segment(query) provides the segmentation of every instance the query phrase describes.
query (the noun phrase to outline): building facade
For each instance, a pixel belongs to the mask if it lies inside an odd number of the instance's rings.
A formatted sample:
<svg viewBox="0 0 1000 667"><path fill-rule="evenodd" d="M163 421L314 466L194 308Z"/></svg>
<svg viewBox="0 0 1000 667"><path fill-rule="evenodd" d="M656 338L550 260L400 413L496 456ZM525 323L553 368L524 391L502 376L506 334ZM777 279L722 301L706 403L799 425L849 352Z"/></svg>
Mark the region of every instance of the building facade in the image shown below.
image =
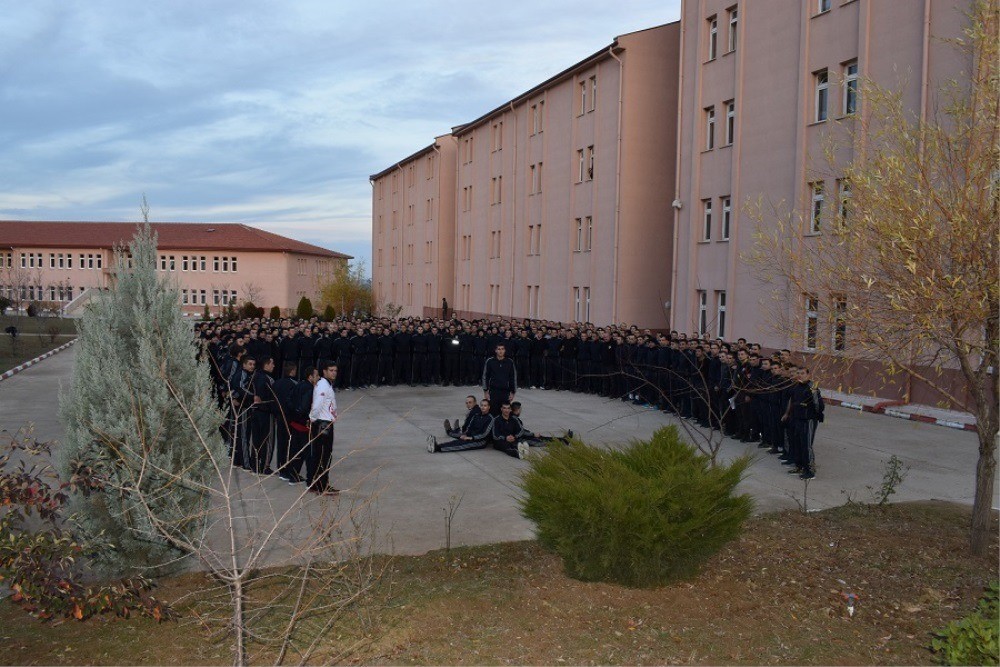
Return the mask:
<svg viewBox="0 0 1000 667"><path fill-rule="evenodd" d="M278 306L284 313L294 310L303 295L315 300L318 284L332 276L338 262L347 263L349 256L243 225L223 223L149 223L158 238L157 270L176 282L183 311L199 315L207 308L215 315L231 304L239 306L248 301L262 307ZM0 221L0 293L22 308L29 303L39 303L48 308L72 312L89 297L88 292L109 287L114 279L115 247L127 244L137 230L136 223Z"/></svg>
<svg viewBox="0 0 1000 667"><path fill-rule="evenodd" d="M758 200L793 211L791 219L801 223L788 231L798 243L812 243L849 205L850 187L836 172L853 157L851 145L838 145L832 166L824 155L832 134L847 128L865 108L859 97L859 78L899 91L907 108L922 118L934 108L934 92L947 78L958 78L963 67L954 48L942 40L960 36L965 20L960 3L931 0L881 2L874 0L739 0L683 0L682 11L681 100L677 162L676 254L673 259L673 328L735 339L742 336L771 348L839 350L849 342L849 332L837 332L835 312L823 312L818 299L761 280L746 258L752 252L758 222L747 215L747 205Z"/></svg>
<svg viewBox="0 0 1000 667"><path fill-rule="evenodd" d="M453 169L452 210L441 207L441 218L424 220L428 236L436 235L439 248L450 242L452 247L419 267L419 244L431 238L407 242L405 230L396 238L385 234L387 215L411 219L431 196L405 181L414 200L387 213L384 193L398 196L414 160L425 160L426 149L373 177L373 256L388 265L372 274L376 286L389 271L399 278L384 278L376 293L404 295L404 314L418 314L440 307L440 295L448 293L450 307L469 316L494 315L603 323L626 321L661 328L668 325L664 306L670 295L669 274L664 281L663 267L671 258L673 233L669 211L675 180L677 85L680 25L674 23L620 36L611 44L528 91L452 131L453 161L437 163L439 170ZM430 273L444 282L436 290L426 285L425 267L450 256L452 274L438 268ZM392 284L416 293L393 291ZM439 232L451 229L450 239Z"/></svg>
<svg viewBox="0 0 1000 667"><path fill-rule="evenodd" d="M372 287L377 303L397 305L404 316L422 315L425 308L440 307L443 299L454 306L455 173L456 141L452 135L443 135L430 145L371 177L373 204L373 222Z"/></svg>

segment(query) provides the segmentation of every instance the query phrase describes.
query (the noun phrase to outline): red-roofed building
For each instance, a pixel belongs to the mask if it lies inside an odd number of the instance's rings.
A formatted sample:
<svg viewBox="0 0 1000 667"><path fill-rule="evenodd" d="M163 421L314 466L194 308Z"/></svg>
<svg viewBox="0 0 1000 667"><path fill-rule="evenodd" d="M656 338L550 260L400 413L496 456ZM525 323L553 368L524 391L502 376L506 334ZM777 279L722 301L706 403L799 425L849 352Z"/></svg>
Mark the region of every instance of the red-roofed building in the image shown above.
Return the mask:
<svg viewBox="0 0 1000 667"><path fill-rule="evenodd" d="M206 305L214 315L231 303L240 305L247 301L266 308L277 305L284 312L294 309L303 295L315 299L318 285L332 274L338 262L346 262L350 256L238 223L155 223L149 223L158 238L158 270L176 280L183 310L189 313L201 313ZM23 307L29 302L41 302L70 312L87 299L88 290L109 287L115 247L127 244L137 230L137 223L18 221L0 221L0 293Z"/></svg>

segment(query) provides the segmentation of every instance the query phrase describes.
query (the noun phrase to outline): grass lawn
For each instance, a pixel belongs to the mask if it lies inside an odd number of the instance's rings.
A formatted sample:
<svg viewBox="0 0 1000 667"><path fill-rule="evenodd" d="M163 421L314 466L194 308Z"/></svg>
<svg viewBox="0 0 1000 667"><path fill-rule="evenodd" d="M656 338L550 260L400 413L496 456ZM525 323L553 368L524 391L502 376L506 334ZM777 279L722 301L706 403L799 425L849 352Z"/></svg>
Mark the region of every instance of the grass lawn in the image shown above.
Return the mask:
<svg viewBox="0 0 1000 667"><path fill-rule="evenodd" d="M71 340L76 334L76 320L69 318L39 317L35 318L6 315L0 317L0 373L38 356ZM12 338L4 332L11 326L15 326L19 332L16 343L12 345Z"/></svg>
<svg viewBox="0 0 1000 667"><path fill-rule="evenodd" d="M322 639L331 653L358 644L342 662L381 664L933 664L933 657L926 648L932 631L972 610L986 583L997 577L997 542L984 559L966 555L970 509L936 501L875 508L850 506L808 515L787 511L750 520L743 535L714 556L694 580L651 591L575 581L564 576L560 560L533 542L506 543L392 559L378 593L366 602L366 613L350 614ZM179 620L158 624L145 619L92 619L85 622L39 623L8 602L0 605L0 636L6 664L226 664L230 661L224 641L195 619L198 606L178 605ZM162 599L173 600L206 585L201 575L188 575L163 581L157 593ZM841 594L852 591L861 597L854 618L848 616ZM273 648L253 645L252 663L273 661Z"/></svg>

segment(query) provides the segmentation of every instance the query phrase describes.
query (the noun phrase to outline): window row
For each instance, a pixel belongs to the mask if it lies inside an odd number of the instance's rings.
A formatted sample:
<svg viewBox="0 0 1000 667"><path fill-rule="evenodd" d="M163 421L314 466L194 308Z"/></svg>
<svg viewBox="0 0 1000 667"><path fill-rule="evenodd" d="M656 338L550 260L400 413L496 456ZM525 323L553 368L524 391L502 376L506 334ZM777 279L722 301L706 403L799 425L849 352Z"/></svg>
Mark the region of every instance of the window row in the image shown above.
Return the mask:
<svg viewBox="0 0 1000 667"><path fill-rule="evenodd" d="M572 295L574 310L574 321L579 322L589 322L591 318L590 316L591 310L591 291L590 287L572 287Z"/></svg>
<svg viewBox="0 0 1000 667"><path fill-rule="evenodd" d="M86 288L81 286L74 292L74 286L57 284L48 286L36 285L22 285L18 286L0 285L0 295L15 301L46 301L67 303L84 292Z"/></svg>
<svg viewBox="0 0 1000 667"><path fill-rule="evenodd" d="M837 352L844 351L846 347L848 303L845 297L834 295L830 299L829 307L830 339L830 350ZM803 294L805 314L804 320L803 345L806 351L816 351L820 345L820 316L821 306L819 297L814 294Z"/></svg>
<svg viewBox="0 0 1000 667"><path fill-rule="evenodd" d="M702 242L712 241L714 236L718 241L728 241L730 238L732 222L732 209L731 196L718 197L718 208L717 210L712 198L702 200L702 226L700 238ZM715 232L715 220L716 210L719 211L719 227L717 236Z"/></svg>
<svg viewBox="0 0 1000 667"><path fill-rule="evenodd" d="M730 100L723 103L722 107L725 111L724 142L721 146L730 146L734 143L735 139L736 105L734 100ZM705 122L705 150L713 150L716 146L716 107L714 105L704 108Z"/></svg>
<svg viewBox="0 0 1000 667"><path fill-rule="evenodd" d="M596 110L597 90L597 76L595 74L578 82L577 89L577 101L578 117Z"/></svg>
<svg viewBox="0 0 1000 667"><path fill-rule="evenodd" d="M841 115L846 116L853 115L857 110L859 98L859 72L857 60L852 60L841 65L841 85L842 89L841 102ZM814 90L814 122L824 122L829 118L830 99L830 71L826 68L813 72Z"/></svg>
<svg viewBox="0 0 1000 667"><path fill-rule="evenodd" d="M727 296L725 290L715 290L714 295L714 320L709 317L709 292L705 290L696 290L696 296L698 307L698 335L710 334L714 330L716 338L726 338L726 330Z"/></svg>
<svg viewBox="0 0 1000 667"><path fill-rule="evenodd" d="M711 61L716 59L718 55L719 41L719 15L713 15L707 19L707 60ZM727 48L726 53L731 53L735 51L737 47L738 29L738 8L735 5L727 10L728 20L728 29Z"/></svg>
<svg viewBox="0 0 1000 667"><path fill-rule="evenodd" d="M179 269L184 272L204 272L208 270L207 256L194 256L182 255L179 264L176 255L159 255L160 271L175 271ZM237 257L214 256L212 264L213 272L237 272Z"/></svg>
<svg viewBox="0 0 1000 667"><path fill-rule="evenodd" d="M824 181L816 181L808 184L810 199L808 234L821 234L823 221L825 214L826 186ZM843 224L847 222L851 197L851 184L846 178L836 179L837 197L836 219L838 224Z"/></svg>

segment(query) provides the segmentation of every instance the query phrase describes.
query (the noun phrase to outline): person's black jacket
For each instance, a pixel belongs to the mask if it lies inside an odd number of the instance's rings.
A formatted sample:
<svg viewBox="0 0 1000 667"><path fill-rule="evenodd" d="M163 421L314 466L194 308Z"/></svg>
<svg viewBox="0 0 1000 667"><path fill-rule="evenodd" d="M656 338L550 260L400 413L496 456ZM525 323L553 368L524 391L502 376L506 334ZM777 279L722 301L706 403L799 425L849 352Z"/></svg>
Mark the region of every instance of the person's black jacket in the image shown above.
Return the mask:
<svg viewBox="0 0 1000 667"><path fill-rule="evenodd" d="M480 441L484 440L490 436L492 431L493 417L488 413L484 414L480 411L474 415L465 434L474 441Z"/></svg>
<svg viewBox="0 0 1000 667"><path fill-rule="evenodd" d="M505 391L514 394L517 390L516 368L514 362L506 357L502 360L496 357L491 357L484 365L482 384L484 391Z"/></svg>
<svg viewBox="0 0 1000 667"><path fill-rule="evenodd" d="M502 416L494 418L492 428L492 439L497 442L505 442L506 436L511 436L518 438L523 435L523 431L521 423L517 418L513 417L505 419Z"/></svg>

